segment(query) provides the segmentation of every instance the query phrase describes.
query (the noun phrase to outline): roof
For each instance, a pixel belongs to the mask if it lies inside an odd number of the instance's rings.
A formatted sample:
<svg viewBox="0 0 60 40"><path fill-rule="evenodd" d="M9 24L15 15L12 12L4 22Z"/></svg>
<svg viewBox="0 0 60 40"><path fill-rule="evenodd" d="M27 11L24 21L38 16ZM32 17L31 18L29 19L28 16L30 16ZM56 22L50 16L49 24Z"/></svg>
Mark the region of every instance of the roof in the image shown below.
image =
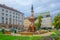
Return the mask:
<svg viewBox="0 0 60 40"><path fill-rule="evenodd" d="M0 7L8 9L19 13L23 13L21 12L20 12L17 10L7 6L3 4L4 5L0 4Z"/></svg>
<svg viewBox="0 0 60 40"><path fill-rule="evenodd" d="M50 12L44 12L39 14L42 16L50 15Z"/></svg>

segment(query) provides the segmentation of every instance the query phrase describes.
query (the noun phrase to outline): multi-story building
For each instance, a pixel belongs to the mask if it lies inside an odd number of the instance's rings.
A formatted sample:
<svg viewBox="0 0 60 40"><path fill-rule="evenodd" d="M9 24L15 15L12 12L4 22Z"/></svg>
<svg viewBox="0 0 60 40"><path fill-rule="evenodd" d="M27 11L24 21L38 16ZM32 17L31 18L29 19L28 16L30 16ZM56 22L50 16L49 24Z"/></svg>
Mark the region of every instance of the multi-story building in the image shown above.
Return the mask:
<svg viewBox="0 0 60 40"><path fill-rule="evenodd" d="M41 27L43 28L47 28L45 27L50 28L52 27L52 23L51 25L52 21L51 17L50 12L43 12L45 13L41 13L39 14L43 17L42 20ZM36 23L38 20L37 18Z"/></svg>
<svg viewBox="0 0 60 40"><path fill-rule="evenodd" d="M0 27L11 28L20 28L18 29L22 28L24 19L24 14L21 12L17 11L17 10L12 8L5 5L0 4Z"/></svg>
<svg viewBox="0 0 60 40"><path fill-rule="evenodd" d="M52 27L51 22L52 24L52 20L51 17L50 12L45 12L40 14L43 16L42 21L41 25L42 23L41 27L48 27L48 28Z"/></svg>
<svg viewBox="0 0 60 40"><path fill-rule="evenodd" d="M28 30L29 26L31 23L29 20L29 17L27 18L28 17L24 18L24 29L27 30Z"/></svg>

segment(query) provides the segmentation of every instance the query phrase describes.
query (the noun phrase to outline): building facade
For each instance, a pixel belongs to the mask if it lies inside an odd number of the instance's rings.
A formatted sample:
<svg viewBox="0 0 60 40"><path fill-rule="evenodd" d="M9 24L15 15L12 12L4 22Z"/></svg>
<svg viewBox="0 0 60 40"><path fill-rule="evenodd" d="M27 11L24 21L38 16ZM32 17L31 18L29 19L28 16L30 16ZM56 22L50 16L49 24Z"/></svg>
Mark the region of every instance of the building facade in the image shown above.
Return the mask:
<svg viewBox="0 0 60 40"><path fill-rule="evenodd" d="M24 14L23 13L16 10L5 5L1 5L0 3L0 27L11 28L19 28L23 26Z"/></svg>
<svg viewBox="0 0 60 40"><path fill-rule="evenodd" d="M25 19L24 17L24 29L27 30L28 30L29 26L31 23L29 20L30 19L26 17Z"/></svg>
<svg viewBox="0 0 60 40"><path fill-rule="evenodd" d="M41 28L51 28L52 26L52 21L51 17L50 12L43 12L45 13L40 13L40 14L43 18L42 19ZM39 20L37 19L35 23Z"/></svg>

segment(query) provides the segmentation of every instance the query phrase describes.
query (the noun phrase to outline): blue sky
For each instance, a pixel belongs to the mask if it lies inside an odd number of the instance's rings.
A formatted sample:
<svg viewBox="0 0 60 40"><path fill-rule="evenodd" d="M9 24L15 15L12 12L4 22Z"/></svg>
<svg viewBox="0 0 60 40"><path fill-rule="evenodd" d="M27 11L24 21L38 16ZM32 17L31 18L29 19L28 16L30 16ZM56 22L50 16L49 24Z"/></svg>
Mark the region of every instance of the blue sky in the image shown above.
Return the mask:
<svg viewBox="0 0 60 40"><path fill-rule="evenodd" d="M31 6L33 3L35 14L36 15L37 15L42 12L49 11L50 11L52 16L56 15L55 14L55 13L60 12L60 0L0 0L0 4L4 4L8 6L18 10L24 13L26 17L27 16L30 16L31 12Z"/></svg>

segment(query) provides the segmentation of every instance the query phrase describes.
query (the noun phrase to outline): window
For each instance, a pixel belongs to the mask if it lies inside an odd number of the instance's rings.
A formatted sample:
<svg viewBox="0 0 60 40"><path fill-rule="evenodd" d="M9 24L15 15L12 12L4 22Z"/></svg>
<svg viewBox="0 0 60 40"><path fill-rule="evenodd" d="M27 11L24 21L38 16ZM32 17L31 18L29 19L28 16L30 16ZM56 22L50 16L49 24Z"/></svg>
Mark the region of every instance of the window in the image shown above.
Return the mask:
<svg viewBox="0 0 60 40"><path fill-rule="evenodd" d="M8 24L8 21L6 19L6 24Z"/></svg>
<svg viewBox="0 0 60 40"><path fill-rule="evenodd" d="M16 17L17 19L17 16Z"/></svg>
<svg viewBox="0 0 60 40"><path fill-rule="evenodd" d="M17 13L16 14L17 16Z"/></svg>
<svg viewBox="0 0 60 40"><path fill-rule="evenodd" d="M8 16L8 14L5 15Z"/></svg>
<svg viewBox="0 0 60 40"><path fill-rule="evenodd" d="M8 18L5 19L8 20Z"/></svg>
<svg viewBox="0 0 60 40"><path fill-rule="evenodd" d="M10 12L11 14L11 11Z"/></svg>
<svg viewBox="0 0 60 40"><path fill-rule="evenodd" d="M9 18L9 24L11 24L11 18Z"/></svg>
<svg viewBox="0 0 60 40"><path fill-rule="evenodd" d="M46 15L46 17L50 17L50 15Z"/></svg>
<svg viewBox="0 0 60 40"><path fill-rule="evenodd" d="M16 23L17 25L17 21L16 19Z"/></svg>
<svg viewBox="0 0 60 40"><path fill-rule="evenodd" d="M43 16L43 18L46 18L46 16Z"/></svg>
<svg viewBox="0 0 60 40"><path fill-rule="evenodd" d="M13 18L13 25L15 21Z"/></svg>
<svg viewBox="0 0 60 40"><path fill-rule="evenodd" d="M1 14L4 15L4 13Z"/></svg>
<svg viewBox="0 0 60 40"><path fill-rule="evenodd" d="M14 15L13 18L15 17Z"/></svg>
<svg viewBox="0 0 60 40"><path fill-rule="evenodd" d="M16 21L17 23L17 18Z"/></svg>
<svg viewBox="0 0 60 40"><path fill-rule="evenodd" d="M1 10L4 11L4 9Z"/></svg>
<svg viewBox="0 0 60 40"><path fill-rule="evenodd" d="M11 18L11 15L10 16Z"/></svg>
<svg viewBox="0 0 60 40"><path fill-rule="evenodd" d="M13 14L15 14L14 12Z"/></svg>
<svg viewBox="0 0 60 40"><path fill-rule="evenodd" d="M4 17L1 18L4 19Z"/></svg>
<svg viewBox="0 0 60 40"><path fill-rule="evenodd" d="M4 17L2 17L2 23L4 23Z"/></svg>
<svg viewBox="0 0 60 40"><path fill-rule="evenodd" d="M6 18L6 24L8 24L8 18Z"/></svg>
<svg viewBox="0 0 60 40"><path fill-rule="evenodd" d="M5 11L8 12L8 10Z"/></svg>

